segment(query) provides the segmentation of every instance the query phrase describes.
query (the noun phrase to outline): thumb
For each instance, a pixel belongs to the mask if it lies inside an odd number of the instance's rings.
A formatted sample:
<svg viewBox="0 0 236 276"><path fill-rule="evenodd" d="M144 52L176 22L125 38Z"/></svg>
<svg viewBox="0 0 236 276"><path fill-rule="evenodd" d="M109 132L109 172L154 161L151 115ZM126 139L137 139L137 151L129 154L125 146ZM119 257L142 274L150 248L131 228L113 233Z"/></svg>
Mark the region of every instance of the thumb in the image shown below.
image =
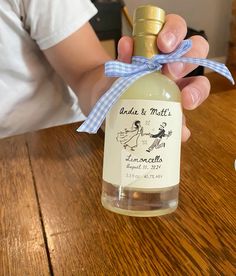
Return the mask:
<svg viewBox="0 0 236 276"><path fill-rule="evenodd" d="M124 62L127 63L131 63L131 59L133 54L133 39L131 37L125 36L121 38L118 44L118 61Z"/></svg>

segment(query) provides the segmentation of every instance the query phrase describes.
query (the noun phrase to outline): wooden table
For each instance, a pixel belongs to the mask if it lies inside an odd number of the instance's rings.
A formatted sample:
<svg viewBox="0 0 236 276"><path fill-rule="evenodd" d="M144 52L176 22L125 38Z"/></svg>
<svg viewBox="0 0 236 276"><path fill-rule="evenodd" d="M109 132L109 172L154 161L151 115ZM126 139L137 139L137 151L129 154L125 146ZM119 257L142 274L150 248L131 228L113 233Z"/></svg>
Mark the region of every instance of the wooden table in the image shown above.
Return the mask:
<svg viewBox="0 0 236 276"><path fill-rule="evenodd" d="M157 218L132 218L111 213L102 207L100 201L103 149L103 133L96 135L79 134L75 132L76 124L54 128L16 137L0 140L0 275L126 275L236 275L236 225L235 221L236 207L236 171L234 167L236 156L236 89L211 95L207 101L195 111L187 112L187 117L193 137L182 148L182 171L179 207L175 213Z"/></svg>

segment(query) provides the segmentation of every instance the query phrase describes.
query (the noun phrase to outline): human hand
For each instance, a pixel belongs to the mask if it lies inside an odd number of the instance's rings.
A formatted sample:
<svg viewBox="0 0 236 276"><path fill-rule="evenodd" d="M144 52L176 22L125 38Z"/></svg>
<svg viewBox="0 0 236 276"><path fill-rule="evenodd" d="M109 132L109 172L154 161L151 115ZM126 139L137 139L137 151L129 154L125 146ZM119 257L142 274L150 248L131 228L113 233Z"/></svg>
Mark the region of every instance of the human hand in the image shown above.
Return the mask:
<svg viewBox="0 0 236 276"><path fill-rule="evenodd" d="M173 63L164 65L162 70L164 74L168 76L176 82L181 90L182 102L183 107L188 110L192 110L199 106L208 96L210 91L210 82L205 76L201 76L182 78L197 67L197 65L182 63ZM185 37L187 32L187 25L183 18L174 14L170 14L166 16L166 22L157 39L157 47L164 53L169 53L176 49L177 47ZM188 57L206 58L209 50L208 42L202 36L191 36L192 44L192 49L184 56ZM129 37L124 37L119 41L118 50L118 60L123 62L130 63L133 51L133 40ZM186 127L185 117L183 117L182 140L183 142L187 141L191 134L189 129Z"/></svg>

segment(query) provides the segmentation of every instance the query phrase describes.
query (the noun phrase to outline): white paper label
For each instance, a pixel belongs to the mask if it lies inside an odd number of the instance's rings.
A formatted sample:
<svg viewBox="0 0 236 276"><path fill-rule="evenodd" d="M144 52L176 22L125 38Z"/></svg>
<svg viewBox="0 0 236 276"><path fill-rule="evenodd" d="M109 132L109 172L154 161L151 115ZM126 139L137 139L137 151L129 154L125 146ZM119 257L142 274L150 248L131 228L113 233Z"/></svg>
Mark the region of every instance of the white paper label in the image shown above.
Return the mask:
<svg viewBox="0 0 236 276"><path fill-rule="evenodd" d="M180 103L174 102L143 100L135 100L119 100L113 107L109 113L106 120L105 141L103 175L104 180L114 185L132 188L151 189L170 187L178 184L180 176L180 152L182 119L182 112Z"/></svg>

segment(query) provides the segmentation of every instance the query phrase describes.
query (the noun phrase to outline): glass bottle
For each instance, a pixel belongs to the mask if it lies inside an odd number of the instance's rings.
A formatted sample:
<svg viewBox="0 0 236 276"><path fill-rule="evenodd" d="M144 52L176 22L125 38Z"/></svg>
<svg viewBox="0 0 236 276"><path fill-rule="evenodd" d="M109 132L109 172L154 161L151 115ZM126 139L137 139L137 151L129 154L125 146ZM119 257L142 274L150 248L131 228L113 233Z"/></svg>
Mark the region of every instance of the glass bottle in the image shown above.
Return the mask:
<svg viewBox="0 0 236 276"><path fill-rule="evenodd" d="M144 217L164 215L172 212L177 208L179 187L182 116L181 100L179 88L174 82L159 72L152 72L136 80L122 95L118 101L111 109L106 119L102 195L102 205L111 211L124 215ZM148 5L138 7L134 14L134 27L133 31L134 45L134 55L151 58L158 53L156 39L165 21L165 12L157 7Z"/></svg>

